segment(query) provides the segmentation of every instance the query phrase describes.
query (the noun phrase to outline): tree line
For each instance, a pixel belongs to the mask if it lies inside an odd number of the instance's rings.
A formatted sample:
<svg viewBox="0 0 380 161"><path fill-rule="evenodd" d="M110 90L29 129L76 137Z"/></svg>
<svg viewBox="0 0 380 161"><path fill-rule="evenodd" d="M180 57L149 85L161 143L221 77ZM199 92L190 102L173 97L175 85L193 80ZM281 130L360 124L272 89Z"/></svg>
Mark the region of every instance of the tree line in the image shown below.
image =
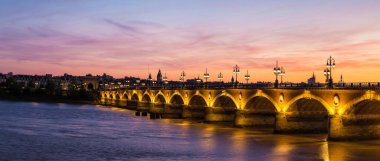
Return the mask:
<svg viewBox="0 0 380 161"><path fill-rule="evenodd" d="M62 86L59 82L52 80L47 80L46 84L42 84L37 87L31 80L26 84L21 84L12 78L8 78L5 82L0 83L0 98L7 99L28 99L51 100L51 101L58 100L65 100L82 101L80 100L87 101L93 101L99 98L99 93L95 90L88 90L81 84L77 85L73 83L69 83L67 90L62 90Z"/></svg>

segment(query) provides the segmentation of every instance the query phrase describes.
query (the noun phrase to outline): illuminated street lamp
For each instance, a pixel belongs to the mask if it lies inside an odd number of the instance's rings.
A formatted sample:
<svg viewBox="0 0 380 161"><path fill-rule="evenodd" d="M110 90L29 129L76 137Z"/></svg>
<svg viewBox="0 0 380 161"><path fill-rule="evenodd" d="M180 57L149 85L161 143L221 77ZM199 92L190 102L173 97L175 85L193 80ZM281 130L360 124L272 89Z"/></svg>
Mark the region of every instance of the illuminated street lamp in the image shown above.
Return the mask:
<svg viewBox="0 0 380 161"><path fill-rule="evenodd" d="M234 78L236 78L235 80L236 88L238 84L238 81L237 76L239 72L240 74L240 69L236 64L233 68L233 73L234 73L236 77Z"/></svg>
<svg viewBox="0 0 380 161"><path fill-rule="evenodd" d="M163 80L166 85L168 83L168 79L166 75L166 72L165 74L162 80Z"/></svg>
<svg viewBox="0 0 380 161"><path fill-rule="evenodd" d="M200 77L199 79L199 74L197 78L196 77L196 82L199 84L201 81Z"/></svg>
<svg viewBox="0 0 380 161"><path fill-rule="evenodd" d="M166 75L166 72L164 76L162 79L164 83L164 89L165 87L168 83L168 79Z"/></svg>
<svg viewBox="0 0 380 161"><path fill-rule="evenodd" d="M278 88L278 76L279 76L281 72L281 69L282 68L278 67L278 62L276 59L276 65L273 70L274 73L276 77L275 84L275 88Z"/></svg>
<svg viewBox="0 0 380 161"><path fill-rule="evenodd" d="M223 82L223 74L220 72L218 75L218 80L221 82Z"/></svg>
<svg viewBox="0 0 380 161"><path fill-rule="evenodd" d="M136 89L138 89L140 81L139 77L137 80L136 78Z"/></svg>
<svg viewBox="0 0 380 161"><path fill-rule="evenodd" d="M328 86L329 88L333 88L333 84L332 73L332 69L335 68L335 59L330 56L327 60L326 66L328 70L329 68L329 74L330 72L329 77Z"/></svg>
<svg viewBox="0 0 380 161"><path fill-rule="evenodd" d="M282 85L283 81L283 76L285 76L285 69L282 67L280 67L280 75L279 73L281 80L280 84L281 83Z"/></svg>
<svg viewBox="0 0 380 161"><path fill-rule="evenodd" d="M247 72L245 76L244 77L248 85L249 78L250 80L250 76L247 69Z"/></svg>
<svg viewBox="0 0 380 161"><path fill-rule="evenodd" d="M207 81L210 76L207 70L207 69L206 67L206 71L203 76L205 80L205 88L207 88Z"/></svg>
<svg viewBox="0 0 380 161"><path fill-rule="evenodd" d="M121 82L117 82L118 86L117 88L121 88Z"/></svg>
<svg viewBox="0 0 380 161"><path fill-rule="evenodd" d="M184 71L182 71L180 77L180 81L182 82L186 81L185 80L186 75Z"/></svg>

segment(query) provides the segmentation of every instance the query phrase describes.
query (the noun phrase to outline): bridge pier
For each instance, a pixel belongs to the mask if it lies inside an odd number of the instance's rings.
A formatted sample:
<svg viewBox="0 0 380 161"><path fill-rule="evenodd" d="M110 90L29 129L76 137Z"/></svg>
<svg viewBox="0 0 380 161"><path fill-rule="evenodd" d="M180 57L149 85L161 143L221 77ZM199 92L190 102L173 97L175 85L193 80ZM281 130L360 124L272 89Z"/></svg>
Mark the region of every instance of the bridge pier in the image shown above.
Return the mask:
<svg viewBox="0 0 380 161"><path fill-rule="evenodd" d="M329 118L329 127L328 140L360 140L380 138L380 117L378 116L364 116L358 117L346 115L340 116L342 115L331 115Z"/></svg>
<svg viewBox="0 0 380 161"><path fill-rule="evenodd" d="M154 114L159 114L160 116L160 118L181 118L182 110L180 105L176 105L162 104L152 104L152 106L150 106L149 112L151 115Z"/></svg>
<svg viewBox="0 0 380 161"><path fill-rule="evenodd" d="M275 124L274 133L327 133L328 124L328 120L327 118L322 120L320 119L309 117L305 117L301 118L296 116L288 115L285 113L277 113L275 117Z"/></svg>
<svg viewBox="0 0 380 161"><path fill-rule="evenodd" d="M116 99L115 104L114 106L124 108L126 108L127 104L127 100L117 100Z"/></svg>
<svg viewBox="0 0 380 161"><path fill-rule="evenodd" d="M146 102L137 102L136 111L145 112L151 111L150 110L154 104L153 104Z"/></svg>
<svg viewBox="0 0 380 161"><path fill-rule="evenodd" d="M164 112L162 114L162 118L182 118L182 113L183 105L172 105L166 104L164 108Z"/></svg>
<svg viewBox="0 0 380 161"><path fill-rule="evenodd" d="M225 109L221 107L206 107L206 111L205 120L207 122L229 122L233 123L235 120L236 110L234 109Z"/></svg>
<svg viewBox="0 0 380 161"><path fill-rule="evenodd" d="M126 108L132 110L136 110L138 105L138 101L130 100L128 100L127 103Z"/></svg>
<svg viewBox="0 0 380 161"><path fill-rule="evenodd" d="M275 119L275 114L273 113L264 113L252 112L244 110L239 110L236 112L235 125L235 126L240 127L274 127Z"/></svg>
<svg viewBox="0 0 380 161"><path fill-rule="evenodd" d="M117 102L113 99L105 98L101 100L101 103L106 106L115 106L115 102Z"/></svg>
<svg viewBox="0 0 380 161"><path fill-rule="evenodd" d="M127 100L120 100L112 99L104 98L100 100L100 103L103 105L109 106L113 106L117 107L126 108L127 104Z"/></svg>
<svg viewBox="0 0 380 161"><path fill-rule="evenodd" d="M182 118L199 119L203 119L205 118L206 108L207 107L199 106L184 106L183 109L182 114Z"/></svg>

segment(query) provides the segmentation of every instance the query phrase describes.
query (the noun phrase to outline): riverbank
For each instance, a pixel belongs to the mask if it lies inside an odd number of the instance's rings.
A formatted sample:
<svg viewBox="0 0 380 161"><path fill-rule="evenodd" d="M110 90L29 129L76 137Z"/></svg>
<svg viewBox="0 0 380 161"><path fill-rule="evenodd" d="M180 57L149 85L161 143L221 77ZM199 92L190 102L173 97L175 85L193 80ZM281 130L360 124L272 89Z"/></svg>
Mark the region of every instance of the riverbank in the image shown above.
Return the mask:
<svg viewBox="0 0 380 161"><path fill-rule="evenodd" d="M101 105L98 100L81 100L66 98L57 98L39 97L34 97L26 96L28 97L23 96L19 97L0 97L0 100L4 101L21 102L32 102L51 103L59 103L76 104L80 104L97 105Z"/></svg>

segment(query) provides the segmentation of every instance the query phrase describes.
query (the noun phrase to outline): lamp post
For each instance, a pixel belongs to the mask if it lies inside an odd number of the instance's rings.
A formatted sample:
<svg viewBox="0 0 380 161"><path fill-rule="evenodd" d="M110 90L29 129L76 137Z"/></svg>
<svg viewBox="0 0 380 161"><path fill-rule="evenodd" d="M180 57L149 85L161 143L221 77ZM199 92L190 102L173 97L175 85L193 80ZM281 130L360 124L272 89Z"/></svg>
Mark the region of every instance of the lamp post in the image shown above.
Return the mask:
<svg viewBox="0 0 380 161"><path fill-rule="evenodd" d="M329 88L333 88L333 84L332 73L332 69L335 68L335 59L330 56L327 60L326 66L328 70L329 68L329 74L330 72L329 77L328 86Z"/></svg>
<svg viewBox="0 0 380 161"><path fill-rule="evenodd" d="M240 69L236 64L233 68L233 73L234 73L236 77L235 78L235 84L237 85L235 85L237 88L238 82L237 76L239 72L240 74Z"/></svg>
<svg viewBox="0 0 380 161"><path fill-rule="evenodd" d="M285 69L282 67L280 67L280 75L279 73L281 81L280 83L282 84L283 82L283 77L285 74Z"/></svg>
<svg viewBox="0 0 380 161"><path fill-rule="evenodd" d="M206 67L206 71L203 76L205 79L205 88L207 88L207 81L210 76L207 70L207 69Z"/></svg>
<svg viewBox="0 0 380 161"><path fill-rule="evenodd" d="M278 62L276 59L276 65L273 70L274 73L276 77L275 84L275 88L278 88L278 76L279 76L281 72L281 69L282 68L278 67Z"/></svg>
<svg viewBox="0 0 380 161"><path fill-rule="evenodd" d="M223 80L223 74L220 72L217 77L220 82L220 86L222 86Z"/></svg>
<svg viewBox="0 0 380 161"><path fill-rule="evenodd" d="M168 79L166 75L166 72L165 74L162 80L163 80L164 84L164 89L168 83Z"/></svg>
<svg viewBox="0 0 380 161"><path fill-rule="evenodd" d="M184 71L182 71L180 77L180 82L181 80L183 87L184 85L186 75Z"/></svg>
<svg viewBox="0 0 380 161"><path fill-rule="evenodd" d="M198 77L196 79L197 85L198 87L196 88L199 88L201 81L200 77L199 79L199 74Z"/></svg>
<svg viewBox="0 0 380 161"><path fill-rule="evenodd" d="M250 76L247 69L247 72L245 76L244 77L248 85L249 78L250 80Z"/></svg>
<svg viewBox="0 0 380 161"><path fill-rule="evenodd" d="M219 78L217 79L221 82L223 82L223 74L220 72L217 77Z"/></svg>
<svg viewBox="0 0 380 161"><path fill-rule="evenodd" d="M327 67L324 71L324 74L326 78L325 82L328 84L329 83L329 79L330 75L331 74L329 69Z"/></svg>
<svg viewBox="0 0 380 161"><path fill-rule="evenodd" d="M136 89L138 89L140 81L139 77L137 80L136 78Z"/></svg>

